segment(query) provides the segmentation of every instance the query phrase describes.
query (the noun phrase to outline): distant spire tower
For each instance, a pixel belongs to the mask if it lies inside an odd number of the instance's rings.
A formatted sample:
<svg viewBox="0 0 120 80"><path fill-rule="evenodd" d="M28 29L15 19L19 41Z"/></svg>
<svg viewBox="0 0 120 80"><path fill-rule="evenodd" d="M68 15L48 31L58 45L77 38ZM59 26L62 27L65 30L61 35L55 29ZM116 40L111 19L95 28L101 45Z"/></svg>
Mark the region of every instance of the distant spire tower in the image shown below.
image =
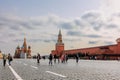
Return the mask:
<svg viewBox="0 0 120 80"><path fill-rule="evenodd" d="M56 47L57 55L61 55L64 50L64 43L62 41L62 37L61 30L59 30L58 39L56 45Z"/></svg>
<svg viewBox="0 0 120 80"><path fill-rule="evenodd" d="M58 38L57 43L58 44L63 44L62 41L62 37L61 30L59 30Z"/></svg>

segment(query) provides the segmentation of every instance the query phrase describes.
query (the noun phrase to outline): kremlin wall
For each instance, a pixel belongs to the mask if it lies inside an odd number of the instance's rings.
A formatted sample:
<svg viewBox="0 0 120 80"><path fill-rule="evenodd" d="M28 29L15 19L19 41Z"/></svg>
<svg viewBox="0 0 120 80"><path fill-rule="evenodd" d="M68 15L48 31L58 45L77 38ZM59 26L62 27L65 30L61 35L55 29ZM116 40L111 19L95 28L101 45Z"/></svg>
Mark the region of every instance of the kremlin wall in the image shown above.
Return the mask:
<svg viewBox="0 0 120 80"><path fill-rule="evenodd" d="M91 47L87 48L74 49L70 50L65 50L64 47L64 43L62 41L62 36L61 31L59 31L58 38L57 42L55 46L55 50L52 50L51 52L54 56L56 54L58 56L62 56L63 54L72 55L79 54L80 57L86 59L90 59L105 60L116 60L120 59L120 38L119 38L116 40L117 44L110 45L104 46Z"/></svg>

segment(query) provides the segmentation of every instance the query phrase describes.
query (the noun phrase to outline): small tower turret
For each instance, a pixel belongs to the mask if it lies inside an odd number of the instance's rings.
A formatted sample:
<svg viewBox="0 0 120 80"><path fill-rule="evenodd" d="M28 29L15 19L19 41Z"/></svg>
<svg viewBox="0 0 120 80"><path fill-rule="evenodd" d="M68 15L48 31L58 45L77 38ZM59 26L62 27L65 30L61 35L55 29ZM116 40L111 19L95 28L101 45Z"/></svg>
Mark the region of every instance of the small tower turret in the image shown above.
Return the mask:
<svg viewBox="0 0 120 80"><path fill-rule="evenodd" d="M27 54L27 58L31 58L31 48L32 47L28 46Z"/></svg>

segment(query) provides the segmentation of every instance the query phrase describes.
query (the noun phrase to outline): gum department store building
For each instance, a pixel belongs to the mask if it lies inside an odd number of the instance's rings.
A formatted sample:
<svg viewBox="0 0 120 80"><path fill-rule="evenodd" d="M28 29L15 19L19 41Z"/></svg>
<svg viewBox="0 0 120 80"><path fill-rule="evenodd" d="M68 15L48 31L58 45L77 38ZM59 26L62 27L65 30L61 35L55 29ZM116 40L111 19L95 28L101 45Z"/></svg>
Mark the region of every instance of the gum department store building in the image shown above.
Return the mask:
<svg viewBox="0 0 120 80"><path fill-rule="evenodd" d="M91 57L94 58L96 57L98 60L116 60L120 59L120 38L119 38L116 40L117 44L110 45L104 46L91 47L87 48L75 49L69 50L65 50L64 47L64 43L62 41L62 36L61 31L59 31L58 38L57 42L55 46L55 50L53 50L50 52L54 55L57 54L55 55L60 56L64 54L72 55L75 54L79 54L79 55L83 57L81 58L87 59L91 59Z"/></svg>

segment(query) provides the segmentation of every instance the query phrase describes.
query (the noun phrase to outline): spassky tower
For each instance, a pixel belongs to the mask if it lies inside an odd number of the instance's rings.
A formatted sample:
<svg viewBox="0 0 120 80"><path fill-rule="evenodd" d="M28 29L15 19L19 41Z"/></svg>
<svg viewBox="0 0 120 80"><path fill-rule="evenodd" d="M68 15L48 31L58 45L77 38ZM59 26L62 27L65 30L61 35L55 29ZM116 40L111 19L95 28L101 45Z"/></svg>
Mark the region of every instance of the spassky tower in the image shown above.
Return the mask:
<svg viewBox="0 0 120 80"><path fill-rule="evenodd" d="M64 49L64 43L62 41L62 37L61 30L59 30L58 39L56 45L56 47L57 55L61 55L63 53Z"/></svg>
<svg viewBox="0 0 120 80"><path fill-rule="evenodd" d="M62 55L62 54L64 50L64 43L62 41L62 37L61 30L59 30L58 38L55 48L55 50L52 50L52 54L54 55L55 54L59 56Z"/></svg>

